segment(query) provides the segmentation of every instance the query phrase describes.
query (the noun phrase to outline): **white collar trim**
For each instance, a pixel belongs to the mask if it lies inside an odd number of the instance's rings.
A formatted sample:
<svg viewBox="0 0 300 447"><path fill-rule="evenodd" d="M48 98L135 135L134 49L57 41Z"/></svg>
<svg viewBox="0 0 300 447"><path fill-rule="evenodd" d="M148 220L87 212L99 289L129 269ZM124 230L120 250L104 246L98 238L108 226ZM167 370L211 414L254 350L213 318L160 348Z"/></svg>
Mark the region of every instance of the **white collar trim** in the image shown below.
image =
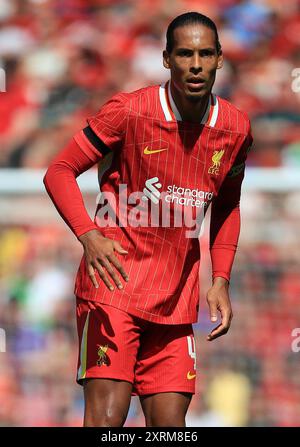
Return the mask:
<svg viewBox="0 0 300 447"><path fill-rule="evenodd" d="M160 101L165 117L166 121L183 121L171 93L170 80L160 85L159 90L159 95ZM218 99L215 94L211 94L209 98L206 110L200 124L205 124L211 127L215 126L218 116L219 108L219 104ZM211 111L211 107L213 107L210 119L209 116Z"/></svg>

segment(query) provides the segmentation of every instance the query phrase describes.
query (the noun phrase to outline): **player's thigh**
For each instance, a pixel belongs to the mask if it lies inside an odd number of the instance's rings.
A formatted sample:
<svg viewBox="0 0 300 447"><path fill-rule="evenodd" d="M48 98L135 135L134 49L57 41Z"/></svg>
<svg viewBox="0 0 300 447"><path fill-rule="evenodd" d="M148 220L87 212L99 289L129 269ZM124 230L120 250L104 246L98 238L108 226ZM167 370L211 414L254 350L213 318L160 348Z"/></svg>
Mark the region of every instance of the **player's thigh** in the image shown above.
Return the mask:
<svg viewBox="0 0 300 447"><path fill-rule="evenodd" d="M110 426L120 426L128 411L134 377L134 370L139 343L140 329L131 316L124 312L111 306L99 304L77 298L77 322L79 341L78 370L76 379L79 384L84 386L85 408L85 425Z"/></svg>
<svg viewBox="0 0 300 447"><path fill-rule="evenodd" d="M165 393L159 393L152 395L140 396L140 400L147 426L162 426L166 427L177 426L185 426L185 417L189 407L193 394L189 393L171 392L167 392Z"/></svg>
<svg viewBox="0 0 300 447"><path fill-rule="evenodd" d="M84 379L83 384L85 405L84 420L84 426L111 426L118 427L123 426L127 416L131 399L132 385L131 383L124 381L108 379L95 378L93 379Z"/></svg>

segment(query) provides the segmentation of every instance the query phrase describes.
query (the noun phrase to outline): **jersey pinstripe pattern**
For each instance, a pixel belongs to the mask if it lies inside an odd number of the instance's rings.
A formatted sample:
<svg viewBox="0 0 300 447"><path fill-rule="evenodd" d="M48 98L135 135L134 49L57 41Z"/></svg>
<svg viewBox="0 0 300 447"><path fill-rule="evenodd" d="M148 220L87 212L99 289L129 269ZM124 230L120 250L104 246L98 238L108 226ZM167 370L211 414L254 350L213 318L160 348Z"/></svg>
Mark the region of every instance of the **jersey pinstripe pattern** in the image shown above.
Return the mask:
<svg viewBox="0 0 300 447"><path fill-rule="evenodd" d="M142 226L138 227L129 226L101 227L102 233L109 238L119 241L124 249L128 250L128 255L124 256L117 254L130 278L122 290L109 291L100 279L98 289L94 288L87 274L83 257L76 277L75 294L79 297L108 304L150 321L167 324L182 324L196 322L199 296L199 274L200 254L198 238L186 238L187 225L174 227L175 214L180 217L188 208L192 217L196 217L197 213L205 214L209 205L218 194L232 167L245 161L247 150L251 141L249 120L245 114L226 101L215 95L211 95L203 123L183 122L171 96L169 82L160 86L147 87L132 93L120 93L105 104L96 115L88 119L88 123L101 140L113 151L104 171L102 159L99 170L100 187L101 193L111 192L118 198L120 184L126 184L128 193L142 192L148 179L157 178L161 188L155 188L161 193L156 210L161 217L167 190L173 187L203 191L212 195L202 210L190 205L181 206L174 202L170 203L170 225L162 226L160 221L157 227ZM142 210L146 211L155 205L149 200L141 201ZM117 200L117 215L119 223L124 217ZM102 205L98 205L94 222L100 225L98 217ZM132 205L127 205L126 214L134 209ZM244 176L241 171L240 182Z"/></svg>

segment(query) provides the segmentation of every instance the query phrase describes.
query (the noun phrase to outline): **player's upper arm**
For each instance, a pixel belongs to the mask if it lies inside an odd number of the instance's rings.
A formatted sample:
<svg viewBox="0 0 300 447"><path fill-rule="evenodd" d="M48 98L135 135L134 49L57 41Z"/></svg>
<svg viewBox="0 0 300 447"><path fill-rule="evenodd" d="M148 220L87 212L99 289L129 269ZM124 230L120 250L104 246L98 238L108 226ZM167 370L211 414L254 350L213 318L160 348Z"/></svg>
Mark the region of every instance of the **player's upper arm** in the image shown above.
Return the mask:
<svg viewBox="0 0 300 447"><path fill-rule="evenodd" d="M217 196L212 206L215 212L216 209L223 210L228 210L233 209L239 206L241 192L241 188L242 182L244 178L245 168L245 164L249 150L250 150L253 141L251 133L250 121L248 119L248 132L244 139L231 168L227 174L221 186Z"/></svg>
<svg viewBox="0 0 300 447"><path fill-rule="evenodd" d="M226 178L231 179L233 179L237 177L242 177L244 173L245 169L245 163L249 152L252 146L253 140L252 134L251 131L251 125L249 119L247 119L248 123L248 131L245 139L239 151L229 172L228 173Z"/></svg>

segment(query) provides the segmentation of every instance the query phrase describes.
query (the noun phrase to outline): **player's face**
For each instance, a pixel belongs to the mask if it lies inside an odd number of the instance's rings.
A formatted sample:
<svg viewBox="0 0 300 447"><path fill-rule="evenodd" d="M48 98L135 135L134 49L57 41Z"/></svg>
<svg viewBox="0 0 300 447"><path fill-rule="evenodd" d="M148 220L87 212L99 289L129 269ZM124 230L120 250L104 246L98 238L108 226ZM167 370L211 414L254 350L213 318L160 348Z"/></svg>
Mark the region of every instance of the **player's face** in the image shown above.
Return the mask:
<svg viewBox="0 0 300 447"><path fill-rule="evenodd" d="M213 30L203 25L195 24L179 27L174 30L174 46L170 54L164 51L163 55L164 59L164 66L170 69L171 73L171 78L173 85L180 94L193 101L199 100L210 93L215 80L216 70L222 67L223 63L223 58L222 54L217 54L215 34Z"/></svg>

